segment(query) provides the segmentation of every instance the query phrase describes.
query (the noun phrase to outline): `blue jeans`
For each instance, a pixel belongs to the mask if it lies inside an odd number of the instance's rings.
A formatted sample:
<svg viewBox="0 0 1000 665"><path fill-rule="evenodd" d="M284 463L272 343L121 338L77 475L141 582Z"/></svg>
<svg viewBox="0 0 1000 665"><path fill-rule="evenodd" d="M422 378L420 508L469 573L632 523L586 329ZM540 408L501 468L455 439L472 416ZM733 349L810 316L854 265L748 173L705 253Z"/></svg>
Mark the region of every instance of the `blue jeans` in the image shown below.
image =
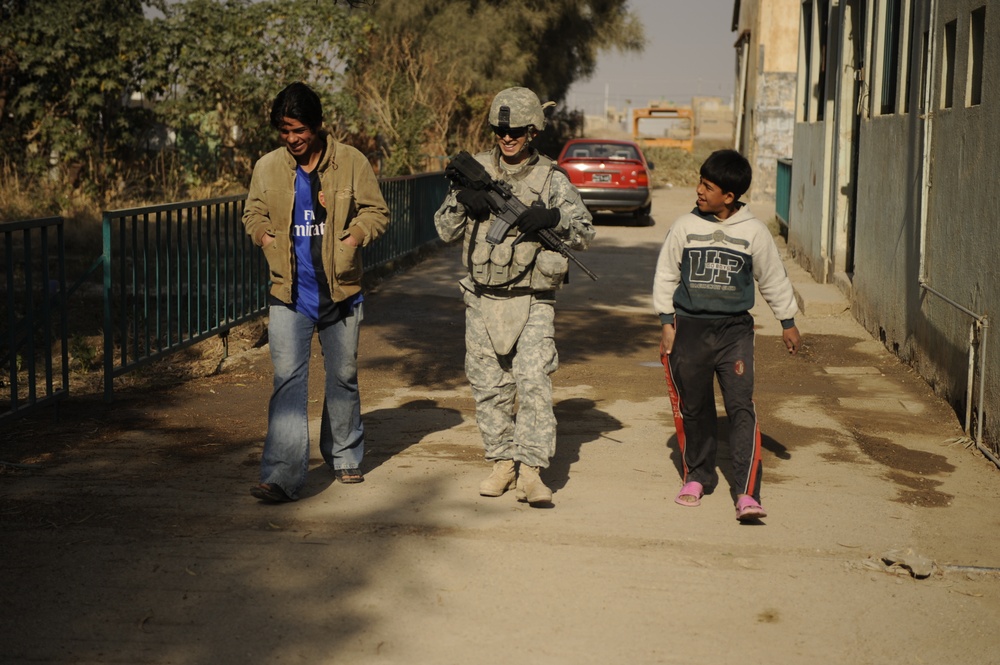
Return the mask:
<svg viewBox="0 0 1000 665"><path fill-rule="evenodd" d="M284 306L272 305L269 310L269 342L274 372L274 386L269 405L267 434L261 462L261 483L276 483L291 497L295 498L305 481L309 462L308 399L308 381L312 336L317 327L311 319ZM324 360L325 388L320 434L320 451L325 462L333 469L359 468L364 452L364 436L357 376L357 354L360 324L363 318L363 303L358 303L346 317L332 324L319 325L318 332Z"/></svg>

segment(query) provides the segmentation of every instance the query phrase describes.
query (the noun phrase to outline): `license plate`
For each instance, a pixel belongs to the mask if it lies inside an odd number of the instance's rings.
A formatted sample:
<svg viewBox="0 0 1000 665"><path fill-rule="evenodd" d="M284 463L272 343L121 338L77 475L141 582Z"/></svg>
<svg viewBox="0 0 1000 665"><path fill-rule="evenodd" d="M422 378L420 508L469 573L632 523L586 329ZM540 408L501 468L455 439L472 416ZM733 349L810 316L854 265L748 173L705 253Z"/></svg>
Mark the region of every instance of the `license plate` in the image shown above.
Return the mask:
<svg viewBox="0 0 1000 665"><path fill-rule="evenodd" d="M592 175L592 181L596 183L611 183L611 174L607 173L597 173Z"/></svg>

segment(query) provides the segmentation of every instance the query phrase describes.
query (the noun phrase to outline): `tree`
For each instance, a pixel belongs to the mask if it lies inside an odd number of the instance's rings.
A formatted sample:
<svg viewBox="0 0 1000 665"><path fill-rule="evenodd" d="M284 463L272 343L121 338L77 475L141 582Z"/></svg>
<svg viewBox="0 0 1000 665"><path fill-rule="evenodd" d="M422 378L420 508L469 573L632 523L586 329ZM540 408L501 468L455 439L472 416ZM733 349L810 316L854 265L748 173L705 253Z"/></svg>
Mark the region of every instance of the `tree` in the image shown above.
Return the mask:
<svg viewBox="0 0 1000 665"><path fill-rule="evenodd" d="M418 170L460 147L474 147L486 144L483 130L490 100L499 89L522 84L535 90L543 100L562 101L572 82L593 72L598 52L614 48L626 51L641 50L645 40L638 19L628 11L627 0L380 0L374 12L377 28L368 35L367 50L371 57L350 60L348 93L356 99L356 106L342 106L358 128L377 136L386 153L386 173L406 173Z"/></svg>
<svg viewBox="0 0 1000 665"><path fill-rule="evenodd" d="M279 90L292 81L304 81L313 86L332 110L332 95L340 84L344 60L359 48L364 35L370 28L370 14L354 11L335 0L273 0L256 2L249 0L192 0L167 6L164 18L151 21L145 29L154 63L143 86L161 118L177 132L177 150L191 179L199 181L246 180L253 160L273 145L275 132L266 124L271 101Z"/></svg>
<svg viewBox="0 0 1000 665"><path fill-rule="evenodd" d="M114 170L115 146L128 141L142 122L141 114L131 113L126 103L129 91L135 88L140 71L137 64L138 43L127 38L142 26L144 5L138 0L98 0L82 3L72 0L5 0L0 7L0 128L1 153L27 174L78 172L97 180Z"/></svg>
<svg viewBox="0 0 1000 665"><path fill-rule="evenodd" d="M375 0L195 0L171 2L160 0L0 0L0 152L21 174L86 184L93 194L117 193L133 179L145 189L162 187L167 178L189 185L227 180L245 182L253 159L273 144L273 131L266 125L270 101L282 86L298 79L312 83L331 105L344 69L344 59L354 53L370 28L370 12L348 10Z"/></svg>
<svg viewBox="0 0 1000 665"><path fill-rule="evenodd" d="M543 100L561 101L572 82L591 73L601 49L641 50L642 29L625 0L379 0L75 0L0 0L0 154L22 173L84 183L94 194L121 195L123 185L138 184L142 195L163 189L168 181L182 186L247 182L253 160L274 145L274 133L266 121L270 103L279 88L297 79L311 84L323 99L334 135L370 153L382 152L385 174L408 173L442 165L443 159L460 147L473 149L486 143L485 118L493 94L515 83L533 88Z"/></svg>

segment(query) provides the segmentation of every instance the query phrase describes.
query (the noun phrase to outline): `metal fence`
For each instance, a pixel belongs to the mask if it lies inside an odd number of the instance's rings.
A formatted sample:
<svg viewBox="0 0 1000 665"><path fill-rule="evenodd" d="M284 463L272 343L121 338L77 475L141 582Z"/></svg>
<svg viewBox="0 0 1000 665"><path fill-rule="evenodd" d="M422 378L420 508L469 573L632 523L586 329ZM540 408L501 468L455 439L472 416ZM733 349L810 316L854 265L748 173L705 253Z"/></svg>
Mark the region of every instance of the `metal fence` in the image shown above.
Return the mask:
<svg viewBox="0 0 1000 665"><path fill-rule="evenodd" d="M242 223L245 195L222 198L108 212L104 213L104 369L105 400L112 399L114 379L161 357L215 335L221 334L267 311L268 270L263 255L245 233ZM361 251L366 272L381 267L410 254L438 237L431 220L449 185L440 172L425 175L380 179L380 185L390 210L391 222L384 235Z"/></svg>
<svg viewBox="0 0 1000 665"><path fill-rule="evenodd" d="M366 271L380 267L411 253L422 246L438 238L433 222L433 215L446 195L450 183L441 172L427 174L380 179L381 190L390 210L391 222L385 233L375 242L363 249L362 257Z"/></svg>
<svg viewBox="0 0 1000 665"><path fill-rule="evenodd" d="M789 225L792 173L792 159L778 158L777 163L775 205L776 211L776 215L783 228L783 233L787 235Z"/></svg>
<svg viewBox="0 0 1000 665"><path fill-rule="evenodd" d="M63 219L56 218L0 223L7 268L0 303L0 349L6 370L5 387L10 387L9 404L1 419L69 396L69 337L86 331L72 331L66 309L74 293L92 273L102 270L104 399L111 400L116 378L216 334L226 339L227 331L267 311L268 271L262 252L251 242L242 225L245 195L228 197L104 212L102 227L102 254L68 292L66 288L66 263ZM379 180L390 211L391 222L385 235L362 250L366 271L385 267L437 239L432 216L447 191L448 182L440 172Z"/></svg>
<svg viewBox="0 0 1000 665"><path fill-rule="evenodd" d="M7 409L0 411L0 421L19 415L35 407L61 401L69 395L68 328L67 324L64 226L62 217L0 223L0 230L6 267L0 305L0 350L5 370L2 380L9 392Z"/></svg>
<svg viewBox="0 0 1000 665"><path fill-rule="evenodd" d="M244 232L242 222L245 194L214 199L105 212L103 217L104 387L105 400L112 397L114 379L173 352L215 335L221 334L263 312L266 307L267 271L263 256Z"/></svg>

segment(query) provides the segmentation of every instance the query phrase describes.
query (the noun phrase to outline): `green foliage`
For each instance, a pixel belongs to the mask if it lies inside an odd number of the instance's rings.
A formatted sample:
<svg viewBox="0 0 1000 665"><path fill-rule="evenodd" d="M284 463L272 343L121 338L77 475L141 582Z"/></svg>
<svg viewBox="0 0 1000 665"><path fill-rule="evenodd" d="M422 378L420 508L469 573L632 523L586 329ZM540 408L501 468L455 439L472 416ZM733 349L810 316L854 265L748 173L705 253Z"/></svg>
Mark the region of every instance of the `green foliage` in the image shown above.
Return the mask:
<svg viewBox="0 0 1000 665"><path fill-rule="evenodd" d="M148 98L155 101L159 117L177 133L177 148L186 172L193 182L247 178L253 161L274 145L274 132L267 122L272 97L289 82L306 81L319 92L327 107L332 107L332 92L340 85L343 63L355 55L370 18L332 0L273 0L256 2L249 0L192 0L167 6L166 17L147 22L145 35L150 57L155 63L142 86Z"/></svg>
<svg viewBox="0 0 1000 665"><path fill-rule="evenodd" d="M71 362L77 370L86 373L99 367L101 356L101 350L98 346L85 336L78 334L74 334L71 338L69 344L69 353Z"/></svg>
<svg viewBox="0 0 1000 665"><path fill-rule="evenodd" d="M141 74L136 43L127 38L143 25L142 5L138 0L98 0L82 3L75 0L26 0L4 3L0 25L0 150L29 174L38 175L56 167L75 174L87 168L90 179L99 178L114 167L115 146L129 143L138 122L124 102Z"/></svg>
<svg viewBox="0 0 1000 665"><path fill-rule="evenodd" d="M583 112L577 110L567 111L563 109L558 109L553 113L549 114L547 127L532 143L533 147L553 159L557 159L567 140L581 136L584 124Z"/></svg>
<svg viewBox="0 0 1000 665"><path fill-rule="evenodd" d="M334 0L191 0L184 2L125 0L0 0L0 151L22 176L88 186L93 194L141 193L164 185L181 172L180 187L225 181L247 180L252 162L274 144L274 133L266 122L270 103L279 88L297 79L311 83L331 106L347 60L357 56L371 16Z"/></svg>
<svg viewBox="0 0 1000 665"><path fill-rule="evenodd" d="M506 87L519 84L533 89L542 100L562 101L572 82L593 72L598 52L603 49L640 50L644 43L641 25L627 9L628 0L380 0L374 12L378 28L369 35L368 50L374 57L358 60L350 70L349 88L359 102L352 108L354 125L379 138L387 156L386 173L409 173L434 164L435 158L454 153L458 148L475 149L490 141L483 129L492 95Z"/></svg>
<svg viewBox="0 0 1000 665"><path fill-rule="evenodd" d="M275 133L267 122L271 99L287 83L301 79L316 88L327 110L328 125L338 138L382 159L382 174L400 174L441 167L445 158L461 148L476 150L492 140L484 123L492 96L503 87L526 84L544 100L560 101L573 81L592 72L599 50L639 50L643 45L642 30L624 0L90 0L0 0L0 154L22 189L55 189L116 202L179 196L198 186L216 191L246 186L254 160L275 145ZM561 132L576 131L567 116L542 138L555 145Z"/></svg>

